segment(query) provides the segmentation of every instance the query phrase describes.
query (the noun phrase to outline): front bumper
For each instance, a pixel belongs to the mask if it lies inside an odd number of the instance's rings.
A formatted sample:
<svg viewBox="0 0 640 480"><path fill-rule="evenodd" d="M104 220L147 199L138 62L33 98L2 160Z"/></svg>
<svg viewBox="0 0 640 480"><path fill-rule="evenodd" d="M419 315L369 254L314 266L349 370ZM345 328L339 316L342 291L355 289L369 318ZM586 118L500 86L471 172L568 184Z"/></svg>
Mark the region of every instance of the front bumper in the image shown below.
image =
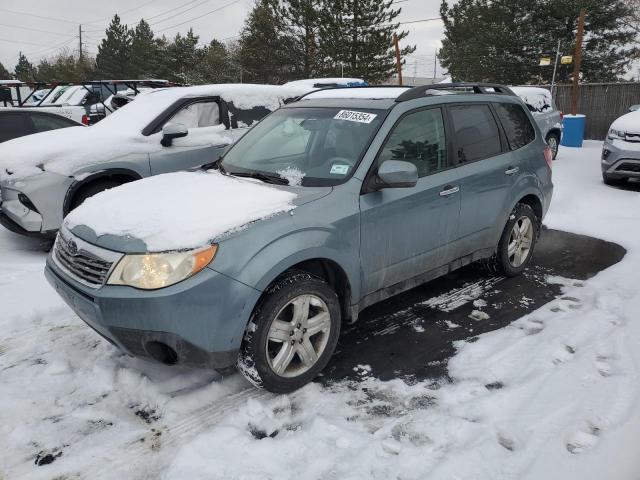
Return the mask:
<svg viewBox="0 0 640 480"><path fill-rule="evenodd" d="M608 139L604 142L601 163L602 174L612 179L633 178L640 178L640 143L634 142L628 142L620 140L612 140Z"/></svg>
<svg viewBox="0 0 640 480"><path fill-rule="evenodd" d="M85 286L72 279L57 266L49 255L45 269L45 274L49 282L63 299L84 322L115 346L129 355L162 361L154 353L154 345L162 344L171 348L176 354L175 364L213 368L225 368L234 364L251 312L260 295L258 291L208 268L188 279L173 286L151 291L138 290L131 287L105 285L97 289Z"/></svg>

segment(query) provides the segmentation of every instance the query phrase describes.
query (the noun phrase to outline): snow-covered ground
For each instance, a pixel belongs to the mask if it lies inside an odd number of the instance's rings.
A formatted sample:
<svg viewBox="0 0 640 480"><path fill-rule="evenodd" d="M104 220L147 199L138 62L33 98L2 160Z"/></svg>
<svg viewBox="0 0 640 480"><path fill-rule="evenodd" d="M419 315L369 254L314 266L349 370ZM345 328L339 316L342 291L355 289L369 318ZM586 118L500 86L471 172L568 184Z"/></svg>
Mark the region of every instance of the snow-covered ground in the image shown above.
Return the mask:
<svg viewBox="0 0 640 480"><path fill-rule="evenodd" d="M408 384L400 380L383 382L373 378L366 364L357 368L361 381L347 381L327 387L314 383L289 396L275 396L252 388L238 374L222 380L213 372L166 368L123 356L75 317L46 283L42 274L44 259L37 242L0 230L0 475L0 479L102 478L235 479L556 479L637 479L640 471L637 447L640 436L640 292L638 288L640 255L640 188L621 190L603 185L598 164L601 143L588 142L583 149L562 148L554 167L555 196L546 224L550 227L594 236L622 244L629 251L623 261L585 282L553 277L548 280L563 285L563 296L502 329L481 335L476 341L457 343L458 352L449 362L449 378Z"/></svg>

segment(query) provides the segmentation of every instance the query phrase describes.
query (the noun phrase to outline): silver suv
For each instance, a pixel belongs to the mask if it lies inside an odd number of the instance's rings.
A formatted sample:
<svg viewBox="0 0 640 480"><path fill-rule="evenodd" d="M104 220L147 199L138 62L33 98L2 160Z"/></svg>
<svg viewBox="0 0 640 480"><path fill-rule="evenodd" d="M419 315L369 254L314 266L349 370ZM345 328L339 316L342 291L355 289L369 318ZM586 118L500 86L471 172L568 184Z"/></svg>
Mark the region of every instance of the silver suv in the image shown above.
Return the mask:
<svg viewBox="0 0 640 480"><path fill-rule="evenodd" d="M611 126L603 147L601 165L603 180L607 185L621 185L631 178L640 178L640 110L631 107L630 112L615 120Z"/></svg>
<svg viewBox="0 0 640 480"><path fill-rule="evenodd" d="M557 108L550 91L543 88L524 86L519 87L511 87L511 90L523 100L529 109L545 140L552 150L554 161L557 156L562 136L563 129L562 120L562 114Z"/></svg>
<svg viewBox="0 0 640 480"><path fill-rule="evenodd" d="M239 85L228 84L158 89L139 94L138 98L92 127L77 127L41 133L5 142L0 147L0 187L2 196L0 223L14 232L32 236L53 237L67 214L95 194L116 186L153 175L198 167L219 157L223 149L241 137L252 124L293 98L310 90L291 87L243 84Z"/></svg>

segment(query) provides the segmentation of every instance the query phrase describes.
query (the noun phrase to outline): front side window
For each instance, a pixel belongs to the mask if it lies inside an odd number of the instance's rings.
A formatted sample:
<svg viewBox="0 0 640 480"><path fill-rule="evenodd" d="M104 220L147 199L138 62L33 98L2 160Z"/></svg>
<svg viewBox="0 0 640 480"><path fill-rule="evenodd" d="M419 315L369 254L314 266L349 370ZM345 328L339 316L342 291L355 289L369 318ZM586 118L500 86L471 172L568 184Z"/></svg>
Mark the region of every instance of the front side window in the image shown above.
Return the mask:
<svg viewBox="0 0 640 480"><path fill-rule="evenodd" d="M448 167L444 122L441 109L435 108L411 113L403 117L396 125L384 145L378 160L379 164L387 160L400 160L412 163L417 167L419 178L442 170Z"/></svg>
<svg viewBox="0 0 640 480"><path fill-rule="evenodd" d="M501 146L499 130L489 106L482 104L474 104L470 105L462 105L450 107L450 114L457 143L459 161L468 162L484 159L501 153Z"/></svg>
<svg viewBox="0 0 640 480"><path fill-rule="evenodd" d="M378 128L384 117L384 111L368 109L349 109L309 107L279 109L265 118L246 134L223 156L222 167L227 173L242 175L254 173L280 176L290 183L291 173L301 180L301 186L328 186L340 184L351 175L357 166L371 138Z"/></svg>
<svg viewBox="0 0 640 480"><path fill-rule="evenodd" d="M184 107L171 117L165 124L182 124L188 129L215 126L220 124L220 116L218 103L214 101L207 101L205 102L199 102L190 104Z"/></svg>
<svg viewBox="0 0 640 480"><path fill-rule="evenodd" d="M505 131L509 145L512 150L517 150L532 142L535 138L535 130L523 108L519 105L513 104L496 103L495 106L496 111Z"/></svg>

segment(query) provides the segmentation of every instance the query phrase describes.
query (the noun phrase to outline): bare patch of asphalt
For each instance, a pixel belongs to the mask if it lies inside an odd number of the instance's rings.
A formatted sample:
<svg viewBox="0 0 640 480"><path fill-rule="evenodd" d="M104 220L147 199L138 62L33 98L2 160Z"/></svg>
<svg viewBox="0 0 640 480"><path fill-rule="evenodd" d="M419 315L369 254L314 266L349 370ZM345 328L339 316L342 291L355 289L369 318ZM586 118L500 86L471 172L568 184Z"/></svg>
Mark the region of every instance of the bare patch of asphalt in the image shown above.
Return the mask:
<svg viewBox="0 0 640 480"><path fill-rule="evenodd" d="M452 342L460 340L471 341L480 334L502 328L547 303L559 297L571 308L577 308L576 299L562 296L561 286L547 281L548 275L572 279L575 286L620 261L627 251L619 245L590 237L549 229L543 229L530 265L522 276L514 278L491 276L481 266L471 265L364 310L356 323L343 330L335 354L319 381L324 382L361 378L363 365L367 366L367 374L385 380L401 377L409 382L427 379L447 378L447 361L456 352ZM539 332L534 324L527 333L534 334Z"/></svg>

